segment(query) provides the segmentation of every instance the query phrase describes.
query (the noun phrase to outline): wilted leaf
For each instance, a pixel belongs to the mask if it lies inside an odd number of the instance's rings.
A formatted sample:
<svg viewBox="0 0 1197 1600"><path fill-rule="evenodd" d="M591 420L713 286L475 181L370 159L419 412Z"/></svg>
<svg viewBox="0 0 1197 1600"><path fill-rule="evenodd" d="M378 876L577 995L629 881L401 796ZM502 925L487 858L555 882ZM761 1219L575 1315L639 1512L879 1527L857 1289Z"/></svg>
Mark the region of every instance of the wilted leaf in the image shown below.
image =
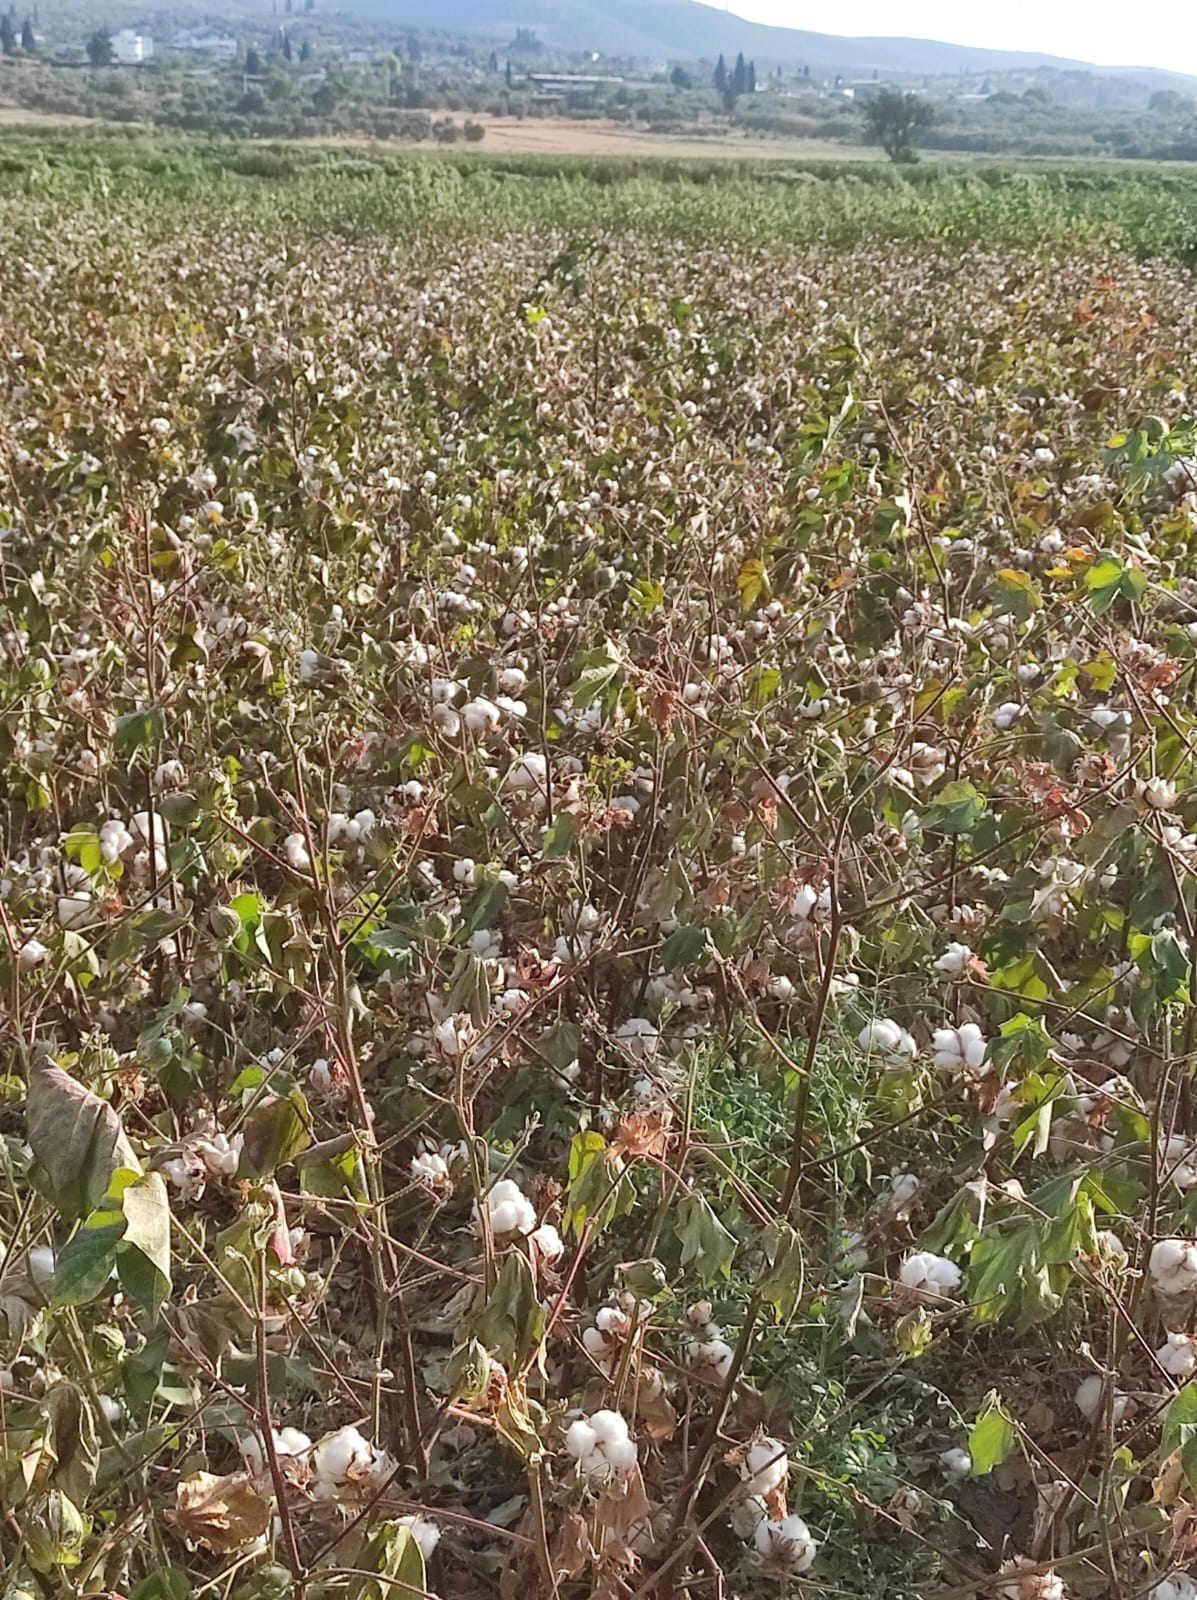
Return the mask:
<svg viewBox="0 0 1197 1600"><path fill-rule="evenodd" d="M244 1140L238 1176L246 1178L268 1177L310 1144L310 1115L305 1097L299 1089L293 1089L288 1096L267 1096L256 1105L245 1119Z"/></svg>
<svg viewBox="0 0 1197 1600"><path fill-rule="evenodd" d="M684 1196L677 1206L675 1228L682 1247L681 1262L683 1268L693 1266L702 1281L709 1282L720 1276L727 1278L737 1246L737 1240L722 1224L706 1200L695 1192Z"/></svg>
<svg viewBox="0 0 1197 1600"><path fill-rule="evenodd" d="M164 1521L175 1536L191 1549L202 1547L218 1555L239 1551L266 1532L271 1517L271 1502L261 1494L249 1476L244 1473L221 1476L205 1472L199 1472L177 1483L175 1509L164 1514Z"/></svg>
<svg viewBox="0 0 1197 1600"><path fill-rule="evenodd" d="M27 1115L28 1137L35 1156L48 1175L56 1204L66 1217L86 1216L100 1204L118 1167L140 1173L141 1167L115 1110L72 1078L46 1056L35 1062L30 1071Z"/></svg>

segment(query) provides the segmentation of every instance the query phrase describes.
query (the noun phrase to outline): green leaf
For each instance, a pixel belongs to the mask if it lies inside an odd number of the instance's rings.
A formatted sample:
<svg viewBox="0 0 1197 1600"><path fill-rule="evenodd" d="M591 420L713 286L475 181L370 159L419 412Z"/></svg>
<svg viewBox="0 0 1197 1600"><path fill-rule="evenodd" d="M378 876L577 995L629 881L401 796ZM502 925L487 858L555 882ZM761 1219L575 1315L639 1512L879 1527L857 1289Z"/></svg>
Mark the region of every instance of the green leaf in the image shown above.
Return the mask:
<svg viewBox="0 0 1197 1600"><path fill-rule="evenodd" d="M968 1449L972 1464L971 1471L973 1477L986 1475L1004 1462L1012 1453L1015 1447L1017 1436L1014 1424L996 1392L991 1391L969 1432Z"/></svg>
<svg viewBox="0 0 1197 1600"><path fill-rule="evenodd" d="M729 1278L731 1263L737 1249L737 1240L721 1222L709 1204L701 1195L692 1192L680 1201L676 1209L675 1231L682 1246L681 1264L683 1268L693 1266L702 1281L707 1284L719 1277Z"/></svg>
<svg viewBox="0 0 1197 1600"><path fill-rule="evenodd" d="M604 716L610 715L622 687L624 670L622 658L616 646L608 639L600 649L582 652L573 658L571 665L578 673L571 686L571 696L575 710L581 712L597 701Z"/></svg>
<svg viewBox="0 0 1197 1600"><path fill-rule="evenodd" d="M1192 1434L1192 1430L1197 1429L1197 1383L1191 1382L1180 1389L1170 1403L1165 1414L1161 1439L1160 1454L1161 1460L1165 1460L1177 1450Z"/></svg>
<svg viewBox="0 0 1197 1600"><path fill-rule="evenodd" d="M683 924L675 929L663 942L660 954L662 963L667 971L672 971L680 967L692 965L706 954L708 943L707 930L701 926Z"/></svg>
<svg viewBox="0 0 1197 1600"><path fill-rule="evenodd" d="M545 1310L538 1299L531 1263L522 1251L510 1250L506 1254L494 1289L473 1322L472 1331L477 1340L511 1369L519 1366L538 1341L544 1328Z"/></svg>
<svg viewBox="0 0 1197 1600"><path fill-rule="evenodd" d="M557 814L553 822L546 832L542 848L543 858L547 860L559 859L570 854L577 841L578 829L576 816L572 812L562 811Z"/></svg>
<svg viewBox="0 0 1197 1600"><path fill-rule="evenodd" d="M569 1157L569 1181L564 1221L567 1230L579 1236L587 1221L600 1209L606 1212L606 1221L611 1214L606 1208L621 1169L608 1163L606 1157L608 1146L601 1134L592 1131L576 1134L571 1142Z"/></svg>
<svg viewBox="0 0 1197 1600"><path fill-rule="evenodd" d="M158 1569L131 1589L130 1600L187 1600L192 1591L192 1581L184 1570L173 1566Z"/></svg>
<svg viewBox="0 0 1197 1600"><path fill-rule="evenodd" d="M119 757L129 757L152 750L162 740L165 730L165 717L162 707L156 706L141 709L124 714L116 719L113 741L113 753Z"/></svg>
<svg viewBox="0 0 1197 1600"><path fill-rule="evenodd" d="M923 814L922 821L925 829L951 835L961 835L971 832L984 812L986 805L985 798L971 782L961 779L947 783Z"/></svg>
<svg viewBox="0 0 1197 1600"><path fill-rule="evenodd" d="M27 1115L28 1140L36 1158L47 1173L55 1202L65 1217L83 1217L92 1212L106 1196L115 1171L124 1167L139 1175L141 1167L114 1109L74 1080L47 1057L42 1057L30 1068Z"/></svg>
<svg viewBox="0 0 1197 1600"><path fill-rule="evenodd" d="M55 1304L62 1306L76 1306L88 1304L103 1293L111 1278L125 1230L123 1211L94 1211L91 1216L64 1245L56 1260L52 1298Z"/></svg>
<svg viewBox="0 0 1197 1600"><path fill-rule="evenodd" d="M76 826L67 835L63 843L63 849L69 860L78 864L89 876L98 870L102 862L98 834L94 829L84 826Z"/></svg>
<svg viewBox="0 0 1197 1600"><path fill-rule="evenodd" d="M404 1595L418 1596L422 1600L427 1592L427 1579L423 1555L409 1527L394 1522L381 1524L370 1537L357 1563L360 1569L347 1591L351 1600L401 1600ZM368 1573L378 1573L378 1580L368 1577Z"/></svg>

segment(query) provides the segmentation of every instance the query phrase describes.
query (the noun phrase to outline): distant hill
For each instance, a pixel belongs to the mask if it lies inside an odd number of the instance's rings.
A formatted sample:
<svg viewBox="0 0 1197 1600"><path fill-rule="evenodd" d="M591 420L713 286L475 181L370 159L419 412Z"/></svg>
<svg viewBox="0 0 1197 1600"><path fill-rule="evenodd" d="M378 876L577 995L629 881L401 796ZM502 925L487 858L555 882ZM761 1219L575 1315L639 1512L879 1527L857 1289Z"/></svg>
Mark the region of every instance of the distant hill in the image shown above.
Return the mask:
<svg viewBox="0 0 1197 1600"><path fill-rule="evenodd" d="M932 76L1051 68L1074 71L1089 64L1036 52L1000 51L911 38L852 38L754 23L698 0L355 0L356 8L397 25L484 36L498 44L510 43L519 28L531 29L549 48L672 62L746 54L762 72L776 66L808 66L816 74ZM1111 76L1127 72L1151 86L1197 86L1197 80L1149 68L1091 69Z"/></svg>

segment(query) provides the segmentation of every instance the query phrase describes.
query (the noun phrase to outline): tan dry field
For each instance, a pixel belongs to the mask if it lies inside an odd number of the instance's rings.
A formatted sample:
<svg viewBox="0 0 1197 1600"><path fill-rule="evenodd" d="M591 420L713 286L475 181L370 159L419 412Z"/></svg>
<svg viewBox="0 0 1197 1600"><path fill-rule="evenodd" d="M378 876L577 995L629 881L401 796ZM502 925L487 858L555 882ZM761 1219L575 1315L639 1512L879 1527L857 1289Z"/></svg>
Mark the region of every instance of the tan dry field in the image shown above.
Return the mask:
<svg viewBox="0 0 1197 1600"><path fill-rule="evenodd" d="M811 139L767 138L726 130L710 136L653 133L641 127L609 120L579 121L563 118L529 118L499 117L476 114L472 119L486 126L486 138L473 146L456 145L455 149L470 148L482 153L569 154L595 156L730 157L776 159L884 159L882 152L834 142Z"/></svg>

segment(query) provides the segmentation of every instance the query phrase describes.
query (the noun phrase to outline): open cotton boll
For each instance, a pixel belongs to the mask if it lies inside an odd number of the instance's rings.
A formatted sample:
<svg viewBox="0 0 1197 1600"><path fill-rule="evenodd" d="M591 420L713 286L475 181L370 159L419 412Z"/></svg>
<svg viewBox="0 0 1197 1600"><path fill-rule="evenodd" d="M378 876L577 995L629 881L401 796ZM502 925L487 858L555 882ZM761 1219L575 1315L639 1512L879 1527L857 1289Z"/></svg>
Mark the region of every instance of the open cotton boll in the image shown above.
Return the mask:
<svg viewBox="0 0 1197 1600"><path fill-rule="evenodd" d="M764 1498L785 1483L789 1470L789 1462L784 1443L768 1435L755 1440L747 1448L740 1469L741 1477L746 1484L749 1494Z"/></svg>
<svg viewBox="0 0 1197 1600"><path fill-rule="evenodd" d="M36 939L31 939L23 943L18 952L17 962L20 971L31 971L45 962L50 954L49 948Z"/></svg>
<svg viewBox="0 0 1197 1600"><path fill-rule="evenodd" d="M572 1423L565 1435L565 1446L570 1455L580 1461L594 1453L597 1447L598 1440L596 1432L585 1419L579 1419Z"/></svg>
<svg viewBox="0 0 1197 1600"><path fill-rule="evenodd" d="M794 1514L778 1519L765 1518L757 1523L753 1535L754 1545L762 1560L762 1565L782 1574L800 1574L806 1572L813 1563L818 1548L804 1521Z"/></svg>
<svg viewBox="0 0 1197 1600"><path fill-rule="evenodd" d="M966 943L950 942L943 954L933 962L933 970L951 977L960 977L967 971L973 959L973 951Z"/></svg>
<svg viewBox="0 0 1197 1600"><path fill-rule="evenodd" d="M304 836L300 833L291 833L285 837L282 843L282 853L289 866L295 871L310 872L312 868L312 863Z"/></svg>
<svg viewBox="0 0 1197 1600"><path fill-rule="evenodd" d="M408 1529L421 1554L425 1564L430 1560L438 1545L441 1537L440 1529L433 1520L417 1513L403 1516L397 1519L397 1525Z"/></svg>
<svg viewBox="0 0 1197 1600"><path fill-rule="evenodd" d="M492 1233L498 1236L514 1233L529 1234L537 1227L536 1211L514 1179L500 1179L491 1188L484 1198Z"/></svg>
<svg viewBox="0 0 1197 1600"><path fill-rule="evenodd" d="M1156 1292L1165 1297L1182 1295L1191 1292L1197 1285L1197 1241L1175 1237L1158 1240L1153 1247L1149 1259L1149 1274Z"/></svg>
<svg viewBox="0 0 1197 1600"><path fill-rule="evenodd" d="M949 1296L960 1286L962 1275L960 1268L948 1259L923 1250L907 1256L899 1268L899 1282L907 1289L941 1298Z"/></svg>
<svg viewBox="0 0 1197 1600"><path fill-rule="evenodd" d="M481 696L466 703L461 709L461 716L469 733L479 735L497 731L503 720L502 711L495 703Z"/></svg>
<svg viewBox="0 0 1197 1600"><path fill-rule="evenodd" d="M553 1224L543 1224L530 1234L530 1240L543 1261L551 1265L561 1258L565 1250L565 1246L558 1229Z"/></svg>
<svg viewBox="0 0 1197 1600"><path fill-rule="evenodd" d="M633 1017L625 1020L615 1031L615 1038L627 1053L637 1060L643 1060L654 1054L659 1043L659 1031L651 1021L642 1017Z"/></svg>
<svg viewBox="0 0 1197 1600"><path fill-rule="evenodd" d="M1175 1572L1157 1581L1148 1592L1148 1600L1197 1600L1197 1582L1185 1572Z"/></svg>
<svg viewBox="0 0 1197 1600"><path fill-rule="evenodd" d="M909 1032L890 1019L873 1019L862 1028L857 1037L858 1046L868 1054L885 1058L892 1064L902 1066L913 1060L917 1054L917 1046Z"/></svg>
<svg viewBox="0 0 1197 1600"><path fill-rule="evenodd" d="M1101 1374L1092 1374L1082 1380L1075 1393L1075 1403L1084 1418L1091 1422L1104 1413L1106 1380ZM1114 1391L1111 1400L1112 1419L1116 1425L1125 1418L1129 1403L1129 1397Z"/></svg>
<svg viewBox="0 0 1197 1600"><path fill-rule="evenodd" d="M977 1024L967 1023L958 1028L941 1028L934 1031L932 1045L934 1067L951 1072L968 1071L979 1074L984 1066L988 1043Z"/></svg>
<svg viewBox="0 0 1197 1600"><path fill-rule="evenodd" d="M1035 1570L1036 1564L1023 1557L1003 1563L999 1575L1008 1579L995 1591L999 1600L1065 1600L1065 1589L1062 1581L1052 1571L1042 1572Z"/></svg>
<svg viewBox="0 0 1197 1600"><path fill-rule="evenodd" d="M972 1465L971 1457L967 1450L959 1447L952 1447L940 1454L939 1460L946 1474L952 1478L963 1479L971 1475Z"/></svg>
<svg viewBox="0 0 1197 1600"><path fill-rule="evenodd" d="M41 1290L48 1290L53 1281L56 1268L56 1258L53 1250L47 1246L34 1246L29 1251L26 1259L28 1275L34 1286Z"/></svg>
<svg viewBox="0 0 1197 1600"><path fill-rule="evenodd" d="M524 754L515 760L504 777L504 787L519 792L536 791L545 792L548 776L548 766L544 754L532 751Z"/></svg>
<svg viewBox="0 0 1197 1600"><path fill-rule="evenodd" d="M1008 731L1018 720L1022 714L1023 709L1017 702L1007 702L998 706L992 713L992 721L996 731Z"/></svg>
<svg viewBox="0 0 1197 1600"><path fill-rule="evenodd" d="M442 1189L451 1186L448 1165L440 1154L430 1151L422 1151L411 1159L409 1171L413 1180L433 1189Z"/></svg>
<svg viewBox="0 0 1197 1600"><path fill-rule="evenodd" d="M316 1444L312 1461L313 1474L317 1477L336 1483L344 1482L353 1470L364 1471L370 1468L374 1455L373 1448L356 1427L347 1426L326 1435Z"/></svg>
<svg viewBox="0 0 1197 1600"><path fill-rule="evenodd" d="M1170 1135L1160 1140L1160 1163L1163 1174L1182 1192L1197 1187L1197 1146L1182 1135Z"/></svg>
<svg viewBox="0 0 1197 1600"><path fill-rule="evenodd" d="M724 1382L731 1370L735 1354L732 1347L719 1337L713 1337L706 1339L697 1339L686 1342L686 1364L694 1376L705 1382Z"/></svg>
<svg viewBox="0 0 1197 1600"><path fill-rule="evenodd" d="M600 1410L593 1413L590 1418L590 1425L599 1445L604 1446L613 1442L625 1440L629 1437L628 1425L624 1417L618 1412L611 1410Z"/></svg>
<svg viewBox="0 0 1197 1600"><path fill-rule="evenodd" d="M1160 1366L1170 1375L1179 1379L1187 1379L1197 1371L1197 1346L1190 1335L1179 1332L1169 1332L1166 1337L1166 1341L1155 1353L1155 1357Z"/></svg>

